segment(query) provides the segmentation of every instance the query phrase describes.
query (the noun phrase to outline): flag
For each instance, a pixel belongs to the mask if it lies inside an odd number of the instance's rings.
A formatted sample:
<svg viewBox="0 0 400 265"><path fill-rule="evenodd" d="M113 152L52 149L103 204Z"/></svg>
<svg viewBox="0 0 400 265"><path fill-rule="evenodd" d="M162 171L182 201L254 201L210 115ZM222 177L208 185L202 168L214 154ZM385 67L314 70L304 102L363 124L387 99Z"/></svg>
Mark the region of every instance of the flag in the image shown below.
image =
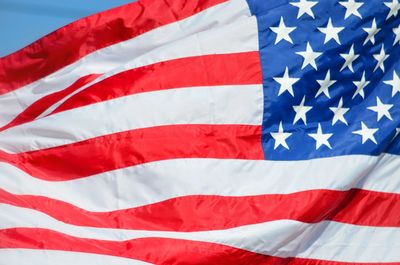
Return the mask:
<svg viewBox="0 0 400 265"><path fill-rule="evenodd" d="M286 264L297 265L400 264L400 11L399 0L382 1L274 0L142 0L78 20L44 37L19 51L0 59L0 264L119 264Z"/></svg>

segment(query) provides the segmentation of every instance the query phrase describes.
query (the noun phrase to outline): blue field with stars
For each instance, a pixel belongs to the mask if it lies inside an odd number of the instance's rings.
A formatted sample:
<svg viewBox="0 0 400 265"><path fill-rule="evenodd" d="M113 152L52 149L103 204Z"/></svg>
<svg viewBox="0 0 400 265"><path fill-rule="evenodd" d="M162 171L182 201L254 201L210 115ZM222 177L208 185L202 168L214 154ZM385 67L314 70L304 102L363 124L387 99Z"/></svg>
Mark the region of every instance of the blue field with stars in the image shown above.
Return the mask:
<svg viewBox="0 0 400 265"><path fill-rule="evenodd" d="M397 0L383 1L359 1L349 0L341 1L323 0L319 1L303 0L292 1L284 0L248 0L250 7L258 21L264 90L263 146L266 160L300 160L314 158L354 154L377 155L384 153L400 154L400 5Z"/></svg>

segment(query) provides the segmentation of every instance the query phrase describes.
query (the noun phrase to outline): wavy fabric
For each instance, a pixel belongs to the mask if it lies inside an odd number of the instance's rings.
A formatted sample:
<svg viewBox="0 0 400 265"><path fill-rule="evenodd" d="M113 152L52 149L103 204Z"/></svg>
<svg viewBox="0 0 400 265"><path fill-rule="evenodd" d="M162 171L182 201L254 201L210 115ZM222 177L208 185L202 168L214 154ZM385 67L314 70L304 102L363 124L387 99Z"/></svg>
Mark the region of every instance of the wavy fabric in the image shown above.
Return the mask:
<svg viewBox="0 0 400 265"><path fill-rule="evenodd" d="M0 265L7 264L126 264L305 265L400 265L400 128L400 73L398 61L400 34L398 29L400 4L393 2L217 0L141 0L79 20L56 31L15 53L0 59ZM376 20L380 29L372 29Z"/></svg>

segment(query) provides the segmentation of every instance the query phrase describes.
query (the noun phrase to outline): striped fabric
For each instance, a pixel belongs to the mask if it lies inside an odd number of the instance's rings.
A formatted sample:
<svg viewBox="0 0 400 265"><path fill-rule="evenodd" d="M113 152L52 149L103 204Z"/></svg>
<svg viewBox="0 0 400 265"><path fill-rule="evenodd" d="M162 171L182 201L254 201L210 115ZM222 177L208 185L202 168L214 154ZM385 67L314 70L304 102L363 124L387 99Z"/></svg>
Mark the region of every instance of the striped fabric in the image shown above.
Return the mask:
<svg viewBox="0 0 400 265"><path fill-rule="evenodd" d="M244 264L338 265L359 264L400 264L400 158L397 154L383 152L378 155L351 154L299 160L267 159L263 142L265 135L265 112L269 103L265 91L266 76L262 68L260 19L246 0L141 0L136 2L79 20L48 35L19 51L0 59L0 265L23 264L37 265L136 264Z"/></svg>

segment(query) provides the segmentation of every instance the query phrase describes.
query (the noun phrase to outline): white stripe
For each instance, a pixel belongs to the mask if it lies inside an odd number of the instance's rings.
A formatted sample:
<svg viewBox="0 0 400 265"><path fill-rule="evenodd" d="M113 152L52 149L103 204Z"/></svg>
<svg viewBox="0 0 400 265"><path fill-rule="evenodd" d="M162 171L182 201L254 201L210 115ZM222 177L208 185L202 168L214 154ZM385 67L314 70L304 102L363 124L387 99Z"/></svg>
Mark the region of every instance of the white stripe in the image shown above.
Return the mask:
<svg viewBox="0 0 400 265"><path fill-rule="evenodd" d="M400 166L400 157L386 154L381 157L357 156L350 156L326 158L304 161L259 161L208 159L188 159L168 160L150 163L103 173L95 176L63 182L49 182L33 178L15 167L4 163L0 163L0 187L14 194L22 194L44 196L67 202L90 211L111 211L146 205L172 198L188 195L196 195L246 196L266 194L283 194L316 189L347 190L355 187L370 190L393 193L400 193L400 175L397 170Z"/></svg>
<svg viewBox="0 0 400 265"><path fill-rule="evenodd" d="M72 236L104 240L122 241L136 238L157 237L183 239L219 243L267 255L283 257L297 257L352 262L391 262L400 261L400 228L358 226L328 221L315 224L310 224L289 220L281 220L221 230L194 232L175 232L128 230L110 229L76 226L63 223L37 211L6 205L0 203L0 229L19 227L44 228L58 231Z"/></svg>
<svg viewBox="0 0 400 265"><path fill-rule="evenodd" d="M16 249L0 249L0 265L149 265L150 263L140 261L136 260L112 256L78 252L47 250Z"/></svg>
<svg viewBox="0 0 400 265"><path fill-rule="evenodd" d="M130 69L162 61L191 56L252 51L258 50L258 35L256 17L251 17L246 1L242 0L232 0L208 9L184 20L161 27L127 41L110 46L92 53L72 64L40 80L9 93L0 96L0 126L5 125L28 106L37 100L47 95L61 90L69 86L79 78L92 73L106 73L94 82L101 80L108 76Z"/></svg>
<svg viewBox="0 0 400 265"><path fill-rule="evenodd" d="M136 94L90 105L62 112L11 128L0 133L0 149L7 152L14 153L35 150L67 144L99 136L130 130L148 127L175 124L245 124L258 125L262 124L263 102L263 94L262 85L244 85L240 86L219 86L186 88L165 90Z"/></svg>

